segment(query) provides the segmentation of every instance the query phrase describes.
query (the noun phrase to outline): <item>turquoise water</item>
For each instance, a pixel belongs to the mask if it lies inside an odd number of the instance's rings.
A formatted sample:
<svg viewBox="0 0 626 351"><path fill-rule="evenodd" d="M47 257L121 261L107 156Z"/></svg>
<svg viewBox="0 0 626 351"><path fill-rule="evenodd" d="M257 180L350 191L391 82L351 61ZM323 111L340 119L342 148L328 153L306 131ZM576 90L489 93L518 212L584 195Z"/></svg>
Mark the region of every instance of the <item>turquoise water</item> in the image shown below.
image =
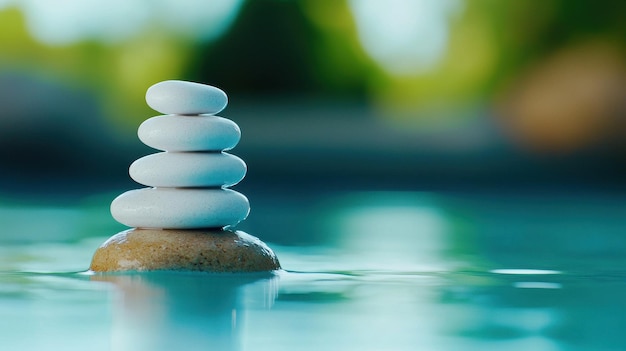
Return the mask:
<svg viewBox="0 0 626 351"><path fill-rule="evenodd" d="M258 275L224 275L169 273L97 275L84 272L96 247L120 228L110 218L105 197L66 206L0 204L0 219L5 229L0 232L0 343L2 350L466 350L626 350L626 200L617 194L552 195L540 194L511 195L414 193L410 192L350 192L331 194L303 195L306 206L296 207L281 197L260 201L241 229L265 239L280 258L284 271Z"/></svg>

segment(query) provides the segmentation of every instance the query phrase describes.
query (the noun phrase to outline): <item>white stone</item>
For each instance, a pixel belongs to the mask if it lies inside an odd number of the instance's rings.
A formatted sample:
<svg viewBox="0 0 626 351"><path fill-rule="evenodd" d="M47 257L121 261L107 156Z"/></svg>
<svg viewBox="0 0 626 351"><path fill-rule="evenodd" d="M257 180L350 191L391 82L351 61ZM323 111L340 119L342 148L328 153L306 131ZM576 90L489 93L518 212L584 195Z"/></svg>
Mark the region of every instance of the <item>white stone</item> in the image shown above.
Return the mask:
<svg viewBox="0 0 626 351"><path fill-rule="evenodd" d="M145 188L126 192L114 199L111 205L111 213L114 219L121 223L130 227L147 228L180 229L209 228L216 228L236 224L246 218L249 212L249 202L245 196L235 191L227 189L191 189L169 188Z"/></svg>
<svg viewBox="0 0 626 351"><path fill-rule="evenodd" d="M233 121L217 116L190 116L167 115L153 117L148 119L141 124L138 129L138 137L145 144L153 148L166 151L219 151L232 149L239 142L241 135L240 129Z"/></svg>
<svg viewBox="0 0 626 351"><path fill-rule="evenodd" d="M142 157L131 164L129 171L130 177L137 182L148 186L159 187L212 187L231 186L239 182L244 178L246 171L246 164L240 158L230 154L221 152L208 153L170 152L162 152Z"/></svg>
<svg viewBox="0 0 626 351"><path fill-rule="evenodd" d="M176 80L170 80L157 83L151 86L146 93L146 102L150 107L159 112L166 114L194 115L201 114L215 114L223 110L226 106L228 102L227 95L220 89L212 86L198 83Z"/></svg>

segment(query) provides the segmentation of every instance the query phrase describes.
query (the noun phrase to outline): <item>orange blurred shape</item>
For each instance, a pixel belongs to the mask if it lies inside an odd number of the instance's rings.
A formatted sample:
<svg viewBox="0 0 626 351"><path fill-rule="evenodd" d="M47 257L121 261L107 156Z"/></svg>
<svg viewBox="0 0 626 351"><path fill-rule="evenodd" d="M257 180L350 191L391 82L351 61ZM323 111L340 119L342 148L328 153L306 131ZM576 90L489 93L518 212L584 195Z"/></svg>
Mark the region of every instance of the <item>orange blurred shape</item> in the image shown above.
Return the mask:
<svg viewBox="0 0 626 351"><path fill-rule="evenodd" d="M625 129L624 117L626 97L626 67L624 55L612 45L598 41L591 41L563 48L533 65L508 88L499 104L499 115L503 120L504 125L511 137L523 147L537 152L555 154L567 154L624 139Z"/></svg>

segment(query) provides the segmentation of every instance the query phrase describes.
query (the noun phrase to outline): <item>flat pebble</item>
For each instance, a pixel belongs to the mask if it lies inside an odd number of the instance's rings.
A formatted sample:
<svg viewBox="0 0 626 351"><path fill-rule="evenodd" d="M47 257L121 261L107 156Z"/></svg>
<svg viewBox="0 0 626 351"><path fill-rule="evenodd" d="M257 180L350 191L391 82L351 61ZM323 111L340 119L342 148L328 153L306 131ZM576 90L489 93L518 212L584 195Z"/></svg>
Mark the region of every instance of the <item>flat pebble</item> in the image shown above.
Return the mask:
<svg viewBox="0 0 626 351"><path fill-rule="evenodd" d="M241 133L239 128L236 123L227 119L216 116L188 116L167 115L153 117L148 119L141 124L138 129L138 137L145 144L156 149L166 151L216 151L229 150L236 146L240 139Z"/></svg>
<svg viewBox="0 0 626 351"><path fill-rule="evenodd" d="M129 170L130 177L140 184L156 187L218 187L235 185L243 179L246 173L246 164L239 157L223 152L202 153L176 152L161 152L143 157L132 163Z"/></svg>
<svg viewBox="0 0 626 351"><path fill-rule="evenodd" d="M121 223L130 227L147 228L182 229L207 228L218 228L236 224L246 218L250 209L248 199L243 195L235 191L227 189L159 188L144 188L125 192L114 199L111 205L111 213L114 219Z"/></svg>
<svg viewBox="0 0 626 351"><path fill-rule="evenodd" d="M227 95L220 89L213 86L198 83L176 80L166 80L153 85L146 91L146 101L149 106L160 113L169 114L192 115L201 114L215 114L223 110L226 106L228 102Z"/></svg>
<svg viewBox="0 0 626 351"><path fill-rule="evenodd" d="M220 272L255 272L270 271L280 269L279 261L269 247L257 238L242 231L218 230L170 230L148 229L130 229L111 237L96 250L89 269L96 272L135 271L149 271L164 270L187 271Z"/></svg>

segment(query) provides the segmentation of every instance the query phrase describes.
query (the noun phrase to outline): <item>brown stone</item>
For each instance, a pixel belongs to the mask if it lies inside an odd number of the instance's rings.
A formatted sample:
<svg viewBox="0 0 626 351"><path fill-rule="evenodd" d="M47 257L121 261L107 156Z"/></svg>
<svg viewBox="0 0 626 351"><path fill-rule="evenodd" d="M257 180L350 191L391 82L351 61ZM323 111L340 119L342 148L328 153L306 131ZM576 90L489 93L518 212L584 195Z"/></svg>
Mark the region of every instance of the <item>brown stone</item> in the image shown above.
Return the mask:
<svg viewBox="0 0 626 351"><path fill-rule="evenodd" d="M264 243L257 238L241 231L216 230L177 230L143 229L134 228L119 233L110 238L96 250L91 263L90 270L98 272L141 271L170 270L216 272L255 272L268 271L280 269L279 261L271 249Z"/></svg>

